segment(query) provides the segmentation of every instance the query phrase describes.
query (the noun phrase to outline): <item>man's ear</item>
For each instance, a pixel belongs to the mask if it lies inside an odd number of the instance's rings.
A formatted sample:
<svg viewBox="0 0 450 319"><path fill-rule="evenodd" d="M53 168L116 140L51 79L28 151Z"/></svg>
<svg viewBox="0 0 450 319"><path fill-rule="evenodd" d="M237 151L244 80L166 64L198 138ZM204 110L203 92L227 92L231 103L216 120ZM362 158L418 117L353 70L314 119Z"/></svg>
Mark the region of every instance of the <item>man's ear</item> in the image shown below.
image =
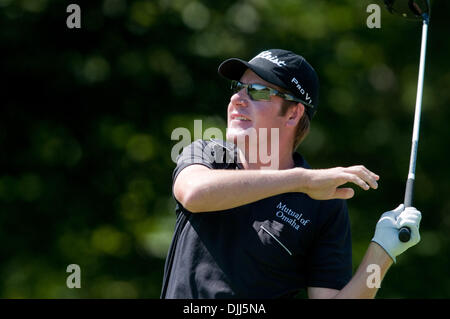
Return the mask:
<svg viewBox="0 0 450 319"><path fill-rule="evenodd" d="M287 111L288 118L287 119L286 126L295 127L296 127L303 115L305 110L304 106L302 103L298 103L293 106Z"/></svg>

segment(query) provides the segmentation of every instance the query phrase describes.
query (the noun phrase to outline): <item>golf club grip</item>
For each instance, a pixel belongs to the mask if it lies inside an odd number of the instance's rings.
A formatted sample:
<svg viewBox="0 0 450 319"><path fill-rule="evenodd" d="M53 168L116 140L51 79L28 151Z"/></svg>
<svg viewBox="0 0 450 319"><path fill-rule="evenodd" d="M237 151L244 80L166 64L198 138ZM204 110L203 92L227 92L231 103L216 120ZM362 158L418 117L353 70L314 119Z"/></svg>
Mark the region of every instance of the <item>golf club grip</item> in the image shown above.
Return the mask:
<svg viewBox="0 0 450 319"><path fill-rule="evenodd" d="M412 178L408 178L406 185L404 204L405 208L407 207L411 207L412 205L413 196L414 184L414 179ZM400 241L403 242L407 242L409 241L411 236L411 232L409 228L407 227L401 227L399 231L398 236Z"/></svg>
<svg viewBox="0 0 450 319"><path fill-rule="evenodd" d="M404 204L405 208L408 207L412 207L413 203L413 199L414 183L414 179L412 178L408 178L406 185L404 201Z"/></svg>

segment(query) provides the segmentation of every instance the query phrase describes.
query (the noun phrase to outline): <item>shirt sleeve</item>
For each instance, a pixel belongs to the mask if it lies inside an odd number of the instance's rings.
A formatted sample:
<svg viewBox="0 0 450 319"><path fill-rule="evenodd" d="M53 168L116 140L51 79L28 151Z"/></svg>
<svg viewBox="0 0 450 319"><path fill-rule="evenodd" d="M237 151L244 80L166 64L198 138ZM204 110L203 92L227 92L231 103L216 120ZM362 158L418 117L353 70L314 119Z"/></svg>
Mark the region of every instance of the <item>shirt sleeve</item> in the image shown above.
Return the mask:
<svg viewBox="0 0 450 319"><path fill-rule="evenodd" d="M206 142L202 140L197 140L192 143L184 148L181 153L177 158L177 164L173 172L173 183L180 172L185 168L191 165L197 164L198 165L203 165L211 169L214 168L214 157L211 153L211 149L206 147Z"/></svg>
<svg viewBox="0 0 450 319"><path fill-rule="evenodd" d="M342 200L333 200L325 202L319 214L319 227L315 242L310 252L310 257L308 261L308 272L307 287L319 287L336 289L340 290L349 282L352 276L352 257L351 232L347 206L346 201Z"/></svg>

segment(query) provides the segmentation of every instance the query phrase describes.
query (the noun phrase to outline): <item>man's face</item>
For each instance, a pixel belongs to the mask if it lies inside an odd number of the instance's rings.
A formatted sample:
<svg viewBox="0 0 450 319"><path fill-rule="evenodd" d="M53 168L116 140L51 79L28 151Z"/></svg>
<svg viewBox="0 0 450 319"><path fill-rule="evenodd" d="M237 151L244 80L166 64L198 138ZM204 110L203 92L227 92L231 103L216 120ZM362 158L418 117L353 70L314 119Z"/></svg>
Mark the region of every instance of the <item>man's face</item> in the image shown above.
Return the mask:
<svg viewBox="0 0 450 319"><path fill-rule="evenodd" d="M271 128L278 128L281 132L285 125L285 118L279 115L283 98L276 96L271 96L270 101L254 101L247 95L246 88L232 95L228 106L227 129L227 140L236 141L236 137L248 135L254 129L260 138L260 128L267 128L267 133L270 137L271 132ZM259 84L279 90L277 86L265 81L248 68L239 81L245 84Z"/></svg>

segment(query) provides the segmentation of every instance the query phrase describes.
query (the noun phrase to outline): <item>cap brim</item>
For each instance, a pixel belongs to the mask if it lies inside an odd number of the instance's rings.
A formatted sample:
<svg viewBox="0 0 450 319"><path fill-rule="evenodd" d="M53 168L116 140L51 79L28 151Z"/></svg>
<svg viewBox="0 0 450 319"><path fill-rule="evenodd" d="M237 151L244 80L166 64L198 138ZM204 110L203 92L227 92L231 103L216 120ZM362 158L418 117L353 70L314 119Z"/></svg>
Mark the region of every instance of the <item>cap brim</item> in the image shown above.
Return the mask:
<svg viewBox="0 0 450 319"><path fill-rule="evenodd" d="M223 77L230 80L240 80L240 79L246 70L246 69L251 68L250 67L249 63L243 60L235 58L230 58L221 63L218 69L218 73Z"/></svg>
<svg viewBox="0 0 450 319"><path fill-rule="evenodd" d="M264 80L268 82L276 85L282 88L285 88L285 84L275 75L271 72L269 72L264 69L257 66L251 64L246 61L236 58L230 58L221 63L218 69L218 73L225 78L231 80L235 80L239 81L246 70L250 69L254 72L260 77Z"/></svg>

